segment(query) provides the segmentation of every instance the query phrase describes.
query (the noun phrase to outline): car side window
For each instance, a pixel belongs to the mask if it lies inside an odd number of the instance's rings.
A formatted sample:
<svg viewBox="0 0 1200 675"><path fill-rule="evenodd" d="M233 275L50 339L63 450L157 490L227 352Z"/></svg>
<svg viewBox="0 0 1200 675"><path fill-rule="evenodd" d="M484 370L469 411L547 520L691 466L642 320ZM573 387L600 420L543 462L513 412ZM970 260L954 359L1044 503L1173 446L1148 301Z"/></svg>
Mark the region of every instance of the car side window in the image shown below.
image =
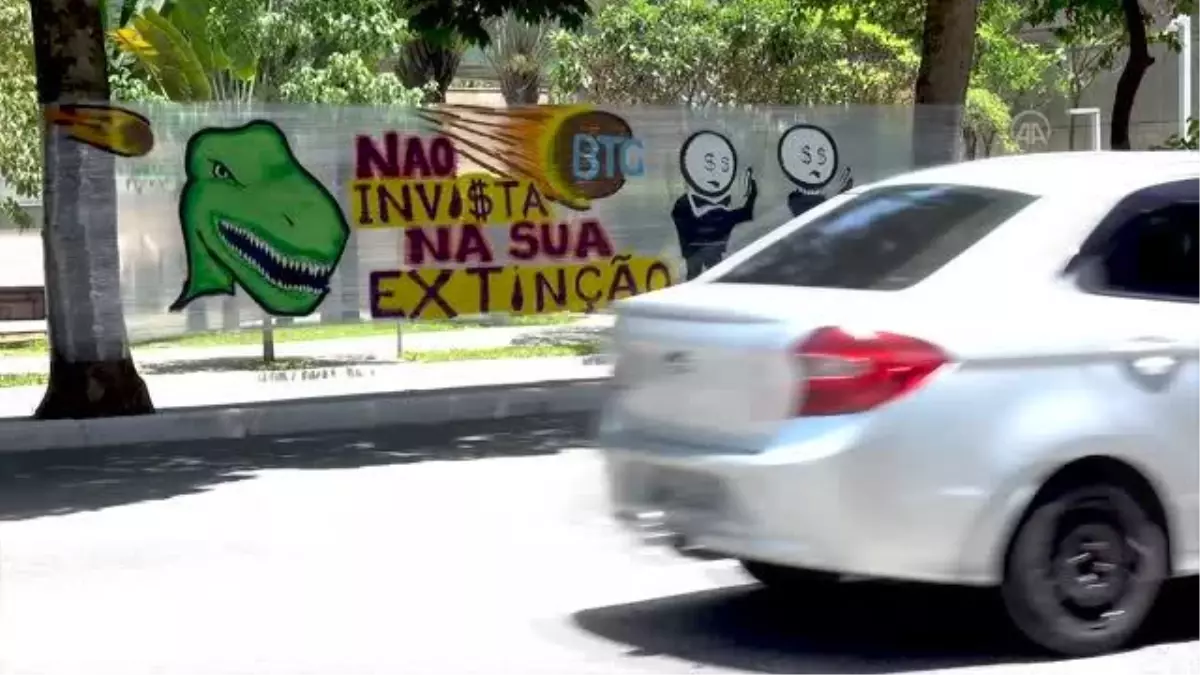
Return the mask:
<svg viewBox="0 0 1200 675"><path fill-rule="evenodd" d="M1171 203L1136 214L1117 228L1103 246L1099 246L1082 281L1085 291L1097 293L1127 295L1134 297L1200 301L1200 203Z"/></svg>

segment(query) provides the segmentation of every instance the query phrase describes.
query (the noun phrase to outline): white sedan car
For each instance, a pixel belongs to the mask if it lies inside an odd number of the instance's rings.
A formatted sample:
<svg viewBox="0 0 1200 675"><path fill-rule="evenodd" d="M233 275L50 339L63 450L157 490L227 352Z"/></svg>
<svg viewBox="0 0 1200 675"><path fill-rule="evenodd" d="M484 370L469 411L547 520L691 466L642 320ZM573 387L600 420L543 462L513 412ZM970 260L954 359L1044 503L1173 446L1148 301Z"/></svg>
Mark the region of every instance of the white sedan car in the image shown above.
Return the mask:
<svg viewBox="0 0 1200 675"><path fill-rule="evenodd" d="M600 433L616 516L668 535L683 546L736 559L767 586L795 589L815 581L860 576L951 584L999 586L1014 623L1037 644L1064 654L1093 654L1121 646L1143 622L1167 576L1196 574L1200 557L1200 358L1198 239L1200 156L1193 152L1044 154L977 161L905 174L834 198L738 252L693 282L617 303L614 392L601 418Z"/></svg>

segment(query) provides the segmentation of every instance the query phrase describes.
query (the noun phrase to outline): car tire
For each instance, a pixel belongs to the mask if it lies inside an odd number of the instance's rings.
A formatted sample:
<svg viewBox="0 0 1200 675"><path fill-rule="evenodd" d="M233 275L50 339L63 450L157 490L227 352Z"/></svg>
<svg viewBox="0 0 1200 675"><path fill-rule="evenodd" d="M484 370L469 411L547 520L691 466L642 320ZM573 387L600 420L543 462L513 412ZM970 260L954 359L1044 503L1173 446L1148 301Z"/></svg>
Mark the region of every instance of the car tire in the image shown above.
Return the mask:
<svg viewBox="0 0 1200 675"><path fill-rule="evenodd" d="M1123 488L1113 485L1090 485L1058 490L1035 503L1015 534L1006 559L1002 595L1009 616L1020 631L1037 645L1064 656L1087 656L1112 651L1123 645L1136 633L1153 606L1168 571L1167 542L1162 526L1153 519L1145 506Z"/></svg>
<svg viewBox="0 0 1200 675"><path fill-rule="evenodd" d="M772 590L790 592L811 591L834 583L839 579L838 575L830 573L790 567L750 560L739 560L741 566L749 575L762 584Z"/></svg>

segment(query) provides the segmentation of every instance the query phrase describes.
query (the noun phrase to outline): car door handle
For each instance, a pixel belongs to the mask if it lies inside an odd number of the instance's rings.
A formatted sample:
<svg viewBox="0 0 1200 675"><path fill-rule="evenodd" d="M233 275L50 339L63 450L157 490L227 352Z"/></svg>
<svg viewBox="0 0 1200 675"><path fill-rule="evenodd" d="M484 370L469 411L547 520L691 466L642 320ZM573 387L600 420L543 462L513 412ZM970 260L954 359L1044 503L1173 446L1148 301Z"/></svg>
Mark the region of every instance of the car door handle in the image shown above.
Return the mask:
<svg viewBox="0 0 1200 675"><path fill-rule="evenodd" d="M1167 337L1149 336L1143 336L1125 340L1119 343L1114 350L1119 354L1134 355L1174 350L1183 348L1183 343Z"/></svg>
<svg viewBox="0 0 1200 675"><path fill-rule="evenodd" d="M1184 343L1173 339L1157 336L1140 336L1121 342L1116 349L1117 354L1127 359L1127 368L1140 380L1148 384L1152 382L1159 386L1170 380L1180 363L1180 359L1176 353Z"/></svg>

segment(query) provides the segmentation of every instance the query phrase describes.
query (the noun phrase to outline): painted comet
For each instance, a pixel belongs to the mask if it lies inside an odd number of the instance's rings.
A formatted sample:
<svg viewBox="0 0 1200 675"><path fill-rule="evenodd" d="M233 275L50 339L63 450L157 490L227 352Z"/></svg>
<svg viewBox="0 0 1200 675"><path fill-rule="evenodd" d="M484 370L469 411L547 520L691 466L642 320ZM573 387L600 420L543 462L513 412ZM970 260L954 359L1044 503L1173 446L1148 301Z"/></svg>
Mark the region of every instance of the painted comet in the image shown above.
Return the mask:
<svg viewBox="0 0 1200 675"><path fill-rule="evenodd" d="M196 298L212 295L233 295L238 285L267 313L276 316L305 316L315 311L329 291L329 281L346 247L349 235L348 224L335 198L296 158L284 134L273 122L257 120L239 127L202 129L189 139L185 155L186 180L180 197L179 214L187 255L188 274L181 293L170 309L177 312Z"/></svg>

